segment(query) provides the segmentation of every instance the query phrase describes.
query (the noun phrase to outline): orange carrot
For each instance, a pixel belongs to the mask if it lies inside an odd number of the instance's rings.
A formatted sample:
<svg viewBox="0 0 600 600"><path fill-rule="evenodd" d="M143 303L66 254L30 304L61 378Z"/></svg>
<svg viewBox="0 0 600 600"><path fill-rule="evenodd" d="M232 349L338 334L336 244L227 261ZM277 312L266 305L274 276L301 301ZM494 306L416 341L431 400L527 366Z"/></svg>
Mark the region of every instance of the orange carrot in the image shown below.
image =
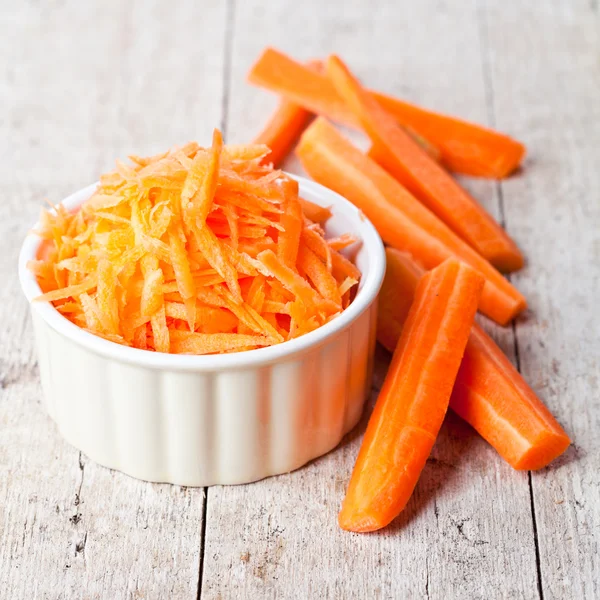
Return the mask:
<svg viewBox="0 0 600 600"><path fill-rule="evenodd" d="M278 257L285 264L290 267L295 267L297 258L301 232L303 227L303 220L302 209L298 197L298 182L291 179L286 179L281 184L284 194L284 213L281 215L280 222L285 231L279 231L277 253Z"/></svg>
<svg viewBox="0 0 600 600"><path fill-rule="evenodd" d="M565 451L570 444L570 439L549 411L494 342L479 326L475 325L472 333L451 400L451 405L454 411L473 426L498 452L513 468L521 470L536 470L546 466Z"/></svg>
<svg viewBox="0 0 600 600"><path fill-rule="evenodd" d="M406 134L410 136L414 142L418 144L429 156L433 160L439 163L441 162L441 153L439 149L432 143L423 136L414 130L412 127L398 123L399 126L404 130Z"/></svg>
<svg viewBox="0 0 600 600"><path fill-rule="evenodd" d="M455 232L500 270L513 271L523 266L523 257L514 243L504 231L465 190L416 143L398 125L394 118L385 112L373 97L365 91L343 62L333 54L327 62L327 71L338 93L352 109L373 142L370 156L383 167Z"/></svg>
<svg viewBox="0 0 600 600"><path fill-rule="evenodd" d="M332 214L329 208L318 205L307 200L302 198L299 198L300 203L304 214L309 220L317 223L321 223L325 221L330 218Z"/></svg>
<svg viewBox="0 0 600 600"><path fill-rule="evenodd" d="M348 234L343 234L343 235L327 240L327 243L331 249L339 251L359 241L355 236Z"/></svg>
<svg viewBox="0 0 600 600"><path fill-rule="evenodd" d="M468 263L487 279L481 298L480 311L500 324L506 324L526 307L526 300L504 277L407 191L385 171L351 144L326 120L319 118L313 122L303 135L297 149L298 155L306 171L317 181L340 193L360 208L373 223L386 243L400 250L408 251L425 269L432 269L450 256L454 256Z"/></svg>
<svg viewBox="0 0 600 600"><path fill-rule="evenodd" d="M298 256L298 262L299 266L322 296L331 300L341 308L342 304L341 296L336 279L328 270L326 266L316 254L306 246L302 244Z"/></svg>
<svg viewBox="0 0 600 600"><path fill-rule="evenodd" d="M282 98L276 109L263 129L255 139L253 145L267 145L271 151L267 156L262 159L262 163L273 163L273 167L278 167L284 160L292 147L306 126L311 116L311 113L292 101ZM320 72L322 65L320 61L311 61L307 64L307 68Z"/></svg>
<svg viewBox="0 0 600 600"><path fill-rule="evenodd" d="M213 135L213 142L209 154L197 153L185 181L181 196L181 201L190 220L197 218L204 222L210 210L216 190L219 173L220 157L223 143L221 132L215 128Z"/></svg>
<svg viewBox="0 0 600 600"><path fill-rule="evenodd" d="M262 347L268 345L268 339L260 336L255 336L231 333L200 333L185 331L172 331L174 352L182 354L204 354L236 350L241 347L246 348Z"/></svg>
<svg viewBox="0 0 600 600"><path fill-rule="evenodd" d="M399 155L393 155L382 145L375 144L368 150L368 156L385 169L409 190L457 234L476 250L494 266L502 272L509 273L521 269L524 264L524 257L515 243L498 223L447 173L418 148L420 156L410 155L409 151L402 154L406 160L402 161L407 167L411 161L414 169L410 174L395 160ZM414 145L413 141L405 137L406 146ZM413 176L420 171L420 167L425 167L422 175ZM434 173L424 175L432 165ZM396 127L402 137L403 132ZM436 173L440 177L435 179Z"/></svg>
<svg viewBox="0 0 600 600"><path fill-rule="evenodd" d="M279 261L273 252L268 250L260 253L257 258L262 262L267 271L266 275L274 277L280 281L284 286L301 300L307 307L312 308L318 303L318 297L315 291L301 276Z"/></svg>
<svg viewBox="0 0 600 600"><path fill-rule="evenodd" d="M272 150L263 160L264 163L272 163L276 168L284 161L292 146L298 138L310 119L311 113L294 103L286 99L282 99L264 128L254 140L253 144L264 144Z"/></svg>
<svg viewBox="0 0 600 600"><path fill-rule="evenodd" d="M409 255L392 248L386 246L386 270L384 280L378 298L377 341L392 353L398 342L411 305L413 301L417 283L425 272Z"/></svg>
<svg viewBox="0 0 600 600"><path fill-rule="evenodd" d="M517 469L535 470L544 467L565 451L570 442L568 436L512 364L488 335L475 323L456 379L449 406L480 433L510 465ZM418 282L424 271L407 255L391 248L386 248L387 264L386 274L379 297L377 336L379 342L391 351L395 348L408 313Z"/></svg>
<svg viewBox="0 0 600 600"><path fill-rule="evenodd" d="M276 109L263 129L252 143L256 145L264 145L270 148L271 152L261 160L264 164L273 163L273 167L278 167L286 157L291 148L303 131L312 115L311 111L289 99L284 96L280 101ZM404 126L406 132L433 160L441 161L441 153L434 145L410 126ZM308 63L306 68L320 74L323 72L323 66L321 61L316 60Z"/></svg>
<svg viewBox="0 0 600 600"><path fill-rule="evenodd" d="M333 254L329 245L319 233L309 226L304 228L301 233L301 239L303 244L320 258L326 265L328 271L333 272ZM339 268L336 274L337 279L342 279L342 272Z"/></svg>
<svg viewBox="0 0 600 600"><path fill-rule="evenodd" d="M371 91L381 106L401 124L410 126L438 149L442 163L452 172L478 177L501 179L508 177L518 168L526 154L526 148L522 143L507 135L489 128L451 116L434 112L385 94Z"/></svg>
<svg viewBox="0 0 600 600"><path fill-rule="evenodd" d="M455 259L450 259L421 278L403 331L394 353L391 365L370 419L339 516L339 524L344 529L359 532L374 531L387 525L403 510L411 495L433 446L446 413L453 386L470 332L484 280L474 269Z"/></svg>
<svg viewBox="0 0 600 600"><path fill-rule="evenodd" d="M372 91L373 95L386 111L392 115L401 125L409 127L439 149L443 164L452 171L469 175L496 178L506 177L518 167L525 153L523 144L499 132L463 120L424 109L390 96ZM275 92L314 113L348 125L358 126L358 120L336 92L330 80L324 75L311 71L301 64L272 48L267 48L252 67L248 75L249 82Z"/></svg>

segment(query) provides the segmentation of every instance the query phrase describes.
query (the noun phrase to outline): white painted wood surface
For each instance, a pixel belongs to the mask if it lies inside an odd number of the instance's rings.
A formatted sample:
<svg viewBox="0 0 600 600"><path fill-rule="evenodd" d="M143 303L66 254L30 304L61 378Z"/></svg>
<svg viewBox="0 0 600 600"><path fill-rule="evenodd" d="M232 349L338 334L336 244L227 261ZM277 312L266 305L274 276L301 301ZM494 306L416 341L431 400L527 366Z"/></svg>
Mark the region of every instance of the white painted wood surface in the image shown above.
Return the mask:
<svg viewBox="0 0 600 600"><path fill-rule="evenodd" d="M597 299L600 288L600 179L598 165L600 142L600 17L597 4L583 1L561 2L556 0L536 6L508 6L501 0L494 1L487 12L490 83L496 91L494 98L497 127L511 127L516 135L527 140L531 155L525 175L502 183L507 226L521 244L529 265L513 279L529 300L532 313L517 323L517 338L521 370L576 442L552 467L532 475L532 496L539 547L539 574L544 598L600 598L600 435L600 310ZM511 51L506 52L506 40L510 31Z"/></svg>
<svg viewBox="0 0 600 600"><path fill-rule="evenodd" d="M58 3L0 3L0 256L4 286L0 287L0 506L0 598L47 598L594 598L600 596L599 339L597 296L600 289L600 36L600 16L594 0L549 0L537 3L497 0L399 2L247 1L159 2L67 2ZM338 51L371 86L505 130L526 142L531 151L523 174L501 183L468 180L464 183L506 226L527 254L528 266L513 279L530 300L531 311L511 329L491 331L575 440L575 445L551 468L531 475L512 471L460 420L450 416L404 516L382 533L362 537L338 531L336 517L365 422L335 451L299 471L247 486L209 488L205 505L203 490L146 484L94 465L62 441L43 410L26 306L19 294L15 266L18 246L44 198L56 200L87 183L129 151L151 152L188 139L208 140L212 126L222 124L229 141L247 141L260 129L275 101L266 93L246 86L245 71L266 43L276 45L302 59ZM388 357L380 350L373 399L384 374Z"/></svg>
<svg viewBox="0 0 600 600"><path fill-rule="evenodd" d="M62 3L0 3L0 169L1 193L0 210L0 271L3 283L0 287L0 354L2 377L0 408L0 507L0 599L107 598L196 598L202 547L203 491L142 483L93 464L64 442L43 410L27 310L19 292L16 269L18 246L45 198L55 201L95 180L117 158L137 148L152 154L167 144L186 142L188 138L207 139L221 115L225 9L221 2L183 3L176 12L163 2L107 2L85 3L72 0Z"/></svg>

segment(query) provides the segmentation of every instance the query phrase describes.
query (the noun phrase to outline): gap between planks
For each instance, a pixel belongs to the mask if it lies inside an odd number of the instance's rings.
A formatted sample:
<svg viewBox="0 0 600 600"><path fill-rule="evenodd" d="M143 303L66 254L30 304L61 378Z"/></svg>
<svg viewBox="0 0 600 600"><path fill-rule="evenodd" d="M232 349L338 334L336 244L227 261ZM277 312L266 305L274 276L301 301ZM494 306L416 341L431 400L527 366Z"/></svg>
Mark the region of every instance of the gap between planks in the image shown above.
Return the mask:
<svg viewBox="0 0 600 600"><path fill-rule="evenodd" d="M496 117L493 80L491 66L490 48L488 34L487 4L486 0L477 0L477 17L480 41L480 52L482 64L482 73L488 118L490 127L496 128ZM536 579L537 589L540 600L544 600L537 524L536 520L534 496L531 471L528 471L528 487L530 498L530 506L536 568ZM501 226L508 230L504 203L504 193L502 181L498 180L495 186L499 209ZM518 322L514 319L511 325L516 367L521 374L521 366L519 344L517 332ZM511 280L510 274L506 279Z"/></svg>
<svg viewBox="0 0 600 600"><path fill-rule="evenodd" d="M234 30L236 0L226 0L225 21L223 73L223 89L221 101L221 116L220 127L224 140L227 141L228 135L228 124L229 102L231 83L231 65ZM197 591L197 600L201 600L202 594L204 570L206 543L205 545L208 512L207 510L209 498L209 487L203 488L204 501L202 507L202 514L200 544L199 555L199 565Z"/></svg>

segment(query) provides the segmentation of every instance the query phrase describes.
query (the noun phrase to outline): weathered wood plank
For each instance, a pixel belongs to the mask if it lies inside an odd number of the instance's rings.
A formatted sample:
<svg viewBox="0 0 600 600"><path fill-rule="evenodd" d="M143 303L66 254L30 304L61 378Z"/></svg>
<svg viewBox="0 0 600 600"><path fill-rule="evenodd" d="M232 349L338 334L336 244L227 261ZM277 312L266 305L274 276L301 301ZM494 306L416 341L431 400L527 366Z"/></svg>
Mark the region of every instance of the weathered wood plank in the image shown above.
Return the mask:
<svg viewBox="0 0 600 600"><path fill-rule="evenodd" d="M413 498L403 516L383 533L363 537L344 533L337 528L336 518L364 428L365 422L335 451L298 472L250 485L231 488L211 488L208 493L203 598L237 597L288 598L310 597L371 598L404 597L536 598L536 566L527 474L513 472L467 427L451 416L445 426ZM335 51L342 55L370 85L485 123L491 113L484 80L479 23L475 4L428 1L401 5L391 1L371 6L357 0L344 3L344 8L318 0L265 5L257 0L236 5L227 127L230 141L242 142L253 138L276 101L264 92L249 88L244 81L245 71L267 42L303 59ZM473 180L467 184L490 210L498 215L498 199L494 183ZM507 330L494 332L512 357L513 337ZM377 381L381 381L387 360L380 356ZM258 31L269 31L269 38L257 35ZM290 168L297 170L297 162L291 159Z"/></svg>
<svg viewBox="0 0 600 600"><path fill-rule="evenodd" d="M486 12L490 63L498 127L512 129L531 149L525 177L507 180L502 186L508 227L518 238L528 259L528 265L514 280L530 300L530 314L518 322L517 331L521 370L571 435L575 444L555 465L531 476L539 550L541 579L544 598L599 598L600 489L598 475L600 468L600 401L598 394L600 375L600 344L597 297L600 286L600 177L598 167L600 156L600 22L596 4L585 1L514 4L488 0Z"/></svg>
<svg viewBox="0 0 600 600"><path fill-rule="evenodd" d="M139 482L91 463L62 441L43 408L26 304L17 288L16 263L19 245L45 197L56 200L92 181L117 158L131 152L152 153L168 145L196 138L206 140L221 117L225 10L219 0L197 3L191 0L173 7L161 2L108 2L18 3L0 8L0 96L2 100L0 159L0 272L3 284L0 288L0 505L4 508L0 524L0 596L8 598L196 598L198 584L204 491Z"/></svg>
<svg viewBox="0 0 600 600"><path fill-rule="evenodd" d="M178 3L176 10L162 3L67 3L57 6L18 3L0 10L0 96L3 100L0 121L1 234L0 345L0 503L5 508L0 524L0 584L8 597L192 597L196 594L201 537L202 491L144 484L93 465L61 441L43 411L25 304L16 291L15 252L43 197L56 199L90 181L128 151L151 152L191 138L206 139L221 116L225 2ZM500 127L524 139L532 149L526 173L501 185L507 226L528 255L529 267L514 279L530 299L532 310L516 329L521 370L575 438L576 445L556 467L531 476L543 597L597 597L598 592L598 409L598 339L593 296L599 286L598 121L598 8L587 0L543 2L536 6L487 0L474 4L429 1L415 4L345 2L343 12L334 4L314 0L302 3L236 3L228 130L231 141L246 141L260 128L275 100L244 85L244 72L265 43L274 43L302 59L336 49L371 84L426 104ZM464 424L450 418L406 514L389 530L371 537L340 533L334 522L365 423L338 450L298 472L250 486L210 489L203 597L536 597L536 569L527 475L513 473ZM492 212L502 217L496 185L482 181L466 183ZM494 331L512 358L512 331ZM381 381L387 358L381 353L377 381Z"/></svg>

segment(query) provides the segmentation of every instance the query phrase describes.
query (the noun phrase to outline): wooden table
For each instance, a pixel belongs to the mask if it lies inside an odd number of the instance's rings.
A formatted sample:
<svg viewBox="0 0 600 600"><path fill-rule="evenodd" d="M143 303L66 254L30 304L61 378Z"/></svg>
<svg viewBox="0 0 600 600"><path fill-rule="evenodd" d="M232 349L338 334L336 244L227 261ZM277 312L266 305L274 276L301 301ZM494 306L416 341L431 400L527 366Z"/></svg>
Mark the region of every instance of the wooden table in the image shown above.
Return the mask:
<svg viewBox="0 0 600 600"><path fill-rule="evenodd" d="M522 2L516 0L326 1L213 0L176 2L65 1L4 3L0 9L0 264L0 371L0 598L60 598L222 598L410 598L600 598L600 397L600 305L600 18L597 0ZM530 301L530 311L506 330L485 325L575 440L573 446L553 466L538 473L514 472L467 426L450 414L408 508L392 526L374 535L351 535L337 529L336 516L360 442L365 422L334 451L297 472L246 486L193 489L143 483L96 465L62 441L43 408L28 312L17 283L16 262L19 245L45 197L56 201L93 180L127 152L150 153L193 139L208 143L213 126L222 126L228 141L246 142L260 129L276 100L244 83L248 67L267 42L303 59L336 51L373 87L504 130L525 142L530 150L522 174L501 182L468 179L464 183L505 226L526 254L528 265L511 279ZM378 350L377 392L389 358Z"/></svg>

